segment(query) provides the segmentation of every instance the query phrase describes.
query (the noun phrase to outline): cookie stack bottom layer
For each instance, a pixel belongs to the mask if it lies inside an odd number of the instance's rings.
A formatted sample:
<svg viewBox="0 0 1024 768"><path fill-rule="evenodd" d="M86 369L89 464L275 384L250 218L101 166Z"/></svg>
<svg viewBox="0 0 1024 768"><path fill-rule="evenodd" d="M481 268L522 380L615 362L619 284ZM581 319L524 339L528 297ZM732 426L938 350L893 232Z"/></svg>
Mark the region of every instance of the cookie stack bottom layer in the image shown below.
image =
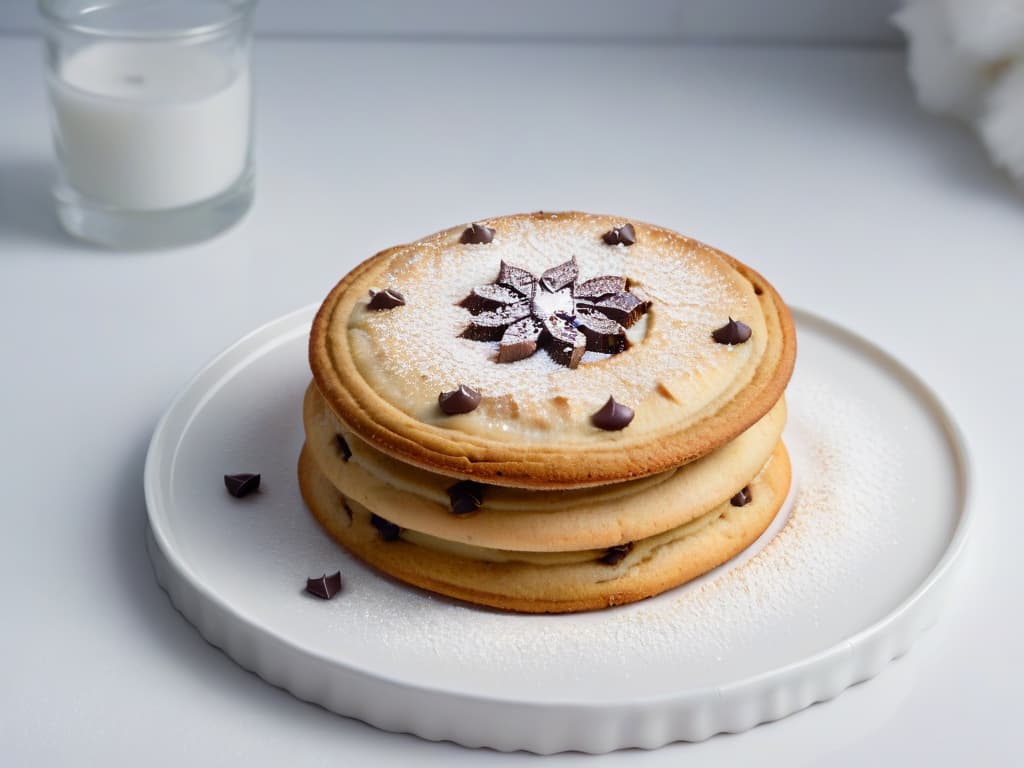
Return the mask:
<svg viewBox="0 0 1024 768"><path fill-rule="evenodd" d="M696 578L735 556L761 535L778 513L790 485L789 457L781 442L769 462L749 486L753 501L739 508L727 501L692 522L636 543L619 563L607 564L601 560L606 552L589 550L569 553L539 553L498 550L458 545L404 529L396 540L388 541L371 522L371 513L362 506L348 501L320 472L307 448L301 453L298 477L305 502L329 534L359 559L393 577L423 589L486 606L527 613L558 613L591 610L634 602L652 596Z"/></svg>
<svg viewBox="0 0 1024 768"><path fill-rule="evenodd" d="M699 513L683 522L614 550L616 541L601 549L570 548L560 551L529 551L502 549L439 538L424 531L396 525L351 499L327 477L337 470L317 463L343 459L304 447L299 462L299 483L307 506L332 537L356 557L399 580L427 590L479 604L523 612L565 612L596 609L641 600L690 581L736 555L760 536L781 508L791 481L790 461L776 433L781 427L768 423L761 428L770 430L769 455L745 482L751 502L735 507L729 499L740 488L729 488L729 498L694 510ZM638 514L642 514L657 486L639 484L629 497ZM401 498L409 493L397 492L397 506ZM548 512L553 521L559 511ZM470 524L472 515L461 520Z"/></svg>

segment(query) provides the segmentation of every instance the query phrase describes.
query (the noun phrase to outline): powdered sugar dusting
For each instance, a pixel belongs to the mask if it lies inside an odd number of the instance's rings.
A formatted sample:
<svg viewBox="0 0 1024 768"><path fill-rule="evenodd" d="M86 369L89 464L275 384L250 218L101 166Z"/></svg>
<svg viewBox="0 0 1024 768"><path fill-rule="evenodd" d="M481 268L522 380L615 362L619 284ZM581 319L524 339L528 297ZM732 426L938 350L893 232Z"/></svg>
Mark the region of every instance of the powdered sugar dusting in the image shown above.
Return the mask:
<svg viewBox="0 0 1024 768"><path fill-rule="evenodd" d="M760 351L758 342L730 348L710 342L709 334L730 315L762 322L751 290L702 259L695 249L665 258L663 242L641 237L633 247L605 245L601 239L601 219L579 221L523 219L496 220L497 234L489 245L461 245L439 236L399 252L381 283L405 293L407 304L389 312L370 312L354 317L350 332L361 372L386 399L420 418L426 418L438 392L462 383L470 383L485 395L485 409L500 410L503 404L523 418L536 411L551 419L551 403L560 399L561 416L572 419L593 412L612 392L620 400L637 404L654 392L659 381L672 380L676 398L696 409L727 386ZM522 361L496 363L498 343L459 338L471 315L457 304L476 286L493 282L502 260L538 275L573 256L578 260L581 281L609 273L628 277L632 292L652 301L646 338L619 356L588 352L577 370L566 369L541 351Z"/></svg>
<svg viewBox="0 0 1024 768"><path fill-rule="evenodd" d="M767 642L799 642L802 627L830 602L849 600L879 546L897 547L885 522L894 512L892 498L901 478L901 449L867 404L820 381L795 381L789 399L801 405L792 409L787 436L795 471L790 504L765 536L734 561L691 584L645 602L601 612L568 616L519 616L469 607L396 585L368 573L352 573L345 608L346 632L362 632L410 663L469 670L515 680L518 675L554 686L560 681L586 685L586 671L597 667L624 670L679 665L708 672L735 656L737 649ZM586 665L566 663L584 657ZM699 684L696 677L680 684Z"/></svg>
<svg viewBox="0 0 1024 768"><path fill-rule="evenodd" d="M881 437L886 434L867 403L836 395L826 384L793 382L789 396L803 403L786 432L793 437L794 486L791 492L792 506L781 530L748 561L721 574L712 574L679 595L667 631L653 633L648 642L664 641L661 652L680 640L723 649L756 641L768 627L817 612L834 596L838 587L856 589L866 561L878 547L888 519L894 512L891 492L900 475L899 447Z"/></svg>

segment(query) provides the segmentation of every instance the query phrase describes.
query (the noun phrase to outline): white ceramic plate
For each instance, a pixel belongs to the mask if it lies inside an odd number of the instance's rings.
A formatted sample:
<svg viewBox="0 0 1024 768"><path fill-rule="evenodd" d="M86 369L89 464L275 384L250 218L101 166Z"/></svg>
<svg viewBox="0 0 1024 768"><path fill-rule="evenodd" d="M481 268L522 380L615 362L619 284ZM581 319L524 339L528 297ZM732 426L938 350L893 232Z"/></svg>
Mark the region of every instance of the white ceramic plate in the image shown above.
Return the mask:
<svg viewBox="0 0 1024 768"><path fill-rule="evenodd" d="M301 401L309 376L305 353L312 306L272 322L236 343L205 367L175 399L155 431L147 458L145 484L151 532L148 546L158 579L180 611L213 643L246 668L301 698L382 728L502 750L603 752L623 747L655 747L674 740L698 740L783 717L876 674L888 661L906 651L920 631L935 620L967 531L967 465L957 433L936 399L914 375L872 345L813 315L796 311L799 345L797 369L787 395L791 417L784 436L794 460L794 489L773 527L739 557L692 584L638 604L593 613L562 616L525 616L475 608L406 587L365 568L329 539L305 510L297 488L295 465L302 442ZM303 593L306 578L338 570L343 573L344 592L326 603ZM238 501L225 492L222 475L260 471L261 493Z"/></svg>

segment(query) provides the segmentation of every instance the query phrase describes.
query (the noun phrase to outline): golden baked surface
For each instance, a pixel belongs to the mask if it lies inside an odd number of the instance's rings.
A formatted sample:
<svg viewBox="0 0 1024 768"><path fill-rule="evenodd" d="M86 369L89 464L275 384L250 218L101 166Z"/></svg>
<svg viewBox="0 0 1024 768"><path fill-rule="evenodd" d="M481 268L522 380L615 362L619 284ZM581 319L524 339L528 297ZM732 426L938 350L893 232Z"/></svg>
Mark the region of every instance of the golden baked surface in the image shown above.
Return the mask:
<svg viewBox="0 0 1024 768"><path fill-rule="evenodd" d="M795 338L789 312L772 287L756 273L717 250L666 229L633 221L635 244L606 244L603 234L628 222L621 218L575 213L536 213L480 221L495 232L490 243L460 243L468 223L375 255L343 278L326 299L313 325L309 357L317 388L348 430L376 449L403 462L449 476L523 488L578 488L639 478L663 472L711 452L759 421L780 398L794 366ZM558 359L565 350L550 342L518 360L504 362L501 340L481 340L478 317L486 311L465 301L480 286L495 285L504 261L536 277L529 321L548 313L583 318L598 298L571 296L594 278L610 275L625 278L627 292L646 308L615 343L627 348L609 355L587 350L574 369ZM479 391L481 399L474 411L447 416L438 405L438 395L462 384ZM591 418L610 397L634 410L634 420L621 430L598 429ZM752 331L746 343L718 344L711 335L731 318L744 322ZM369 308L370 290L397 290L406 303L382 308ZM540 281L545 272L574 260L571 282Z"/></svg>
<svg viewBox="0 0 1024 768"><path fill-rule="evenodd" d="M732 506L728 500L684 525L636 542L619 562L602 562L603 551L581 551L566 553L526 553L466 547L404 530L395 540L386 540L370 521L370 511L357 502L347 500L320 471L306 446L299 460L299 483L306 503L329 534L361 560L391 576L424 589L479 604L509 610L536 613L591 610L641 600L691 580L738 554L766 529L780 509L790 484L790 465L785 449L780 442L766 465L748 485L753 499L743 507Z"/></svg>
<svg viewBox="0 0 1024 768"><path fill-rule="evenodd" d="M448 490L454 479L403 464L376 450L344 429L312 384L307 390L303 413L307 450L320 472L349 499L398 525L453 542L499 549L539 552L559 552L605 548L648 537L692 521L729 498L746 485L771 456L780 439L786 416L785 402L781 399L761 420L726 445L689 464L638 480L574 490L530 490L486 485L482 490L484 506L469 516L452 515ZM350 456L341 453L337 440L339 433L346 442Z"/></svg>

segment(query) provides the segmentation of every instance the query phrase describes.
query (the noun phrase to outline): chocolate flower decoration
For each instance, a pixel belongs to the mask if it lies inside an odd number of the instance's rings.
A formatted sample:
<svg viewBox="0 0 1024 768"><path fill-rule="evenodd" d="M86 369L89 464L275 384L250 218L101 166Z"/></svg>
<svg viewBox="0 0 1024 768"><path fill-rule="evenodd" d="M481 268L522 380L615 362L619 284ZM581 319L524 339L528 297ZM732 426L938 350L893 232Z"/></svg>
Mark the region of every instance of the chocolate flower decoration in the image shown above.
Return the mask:
<svg viewBox="0 0 1024 768"><path fill-rule="evenodd" d="M628 291L626 277L606 275L578 283L578 267L574 257L568 261L545 271L538 278L528 271L502 261L497 278L493 283L476 287L461 303L473 316L461 337L482 341L500 341L498 362L513 362L530 356L539 348L544 348L554 361L574 369L586 350L615 355L628 347L625 330L633 325L649 308L649 303Z"/></svg>

